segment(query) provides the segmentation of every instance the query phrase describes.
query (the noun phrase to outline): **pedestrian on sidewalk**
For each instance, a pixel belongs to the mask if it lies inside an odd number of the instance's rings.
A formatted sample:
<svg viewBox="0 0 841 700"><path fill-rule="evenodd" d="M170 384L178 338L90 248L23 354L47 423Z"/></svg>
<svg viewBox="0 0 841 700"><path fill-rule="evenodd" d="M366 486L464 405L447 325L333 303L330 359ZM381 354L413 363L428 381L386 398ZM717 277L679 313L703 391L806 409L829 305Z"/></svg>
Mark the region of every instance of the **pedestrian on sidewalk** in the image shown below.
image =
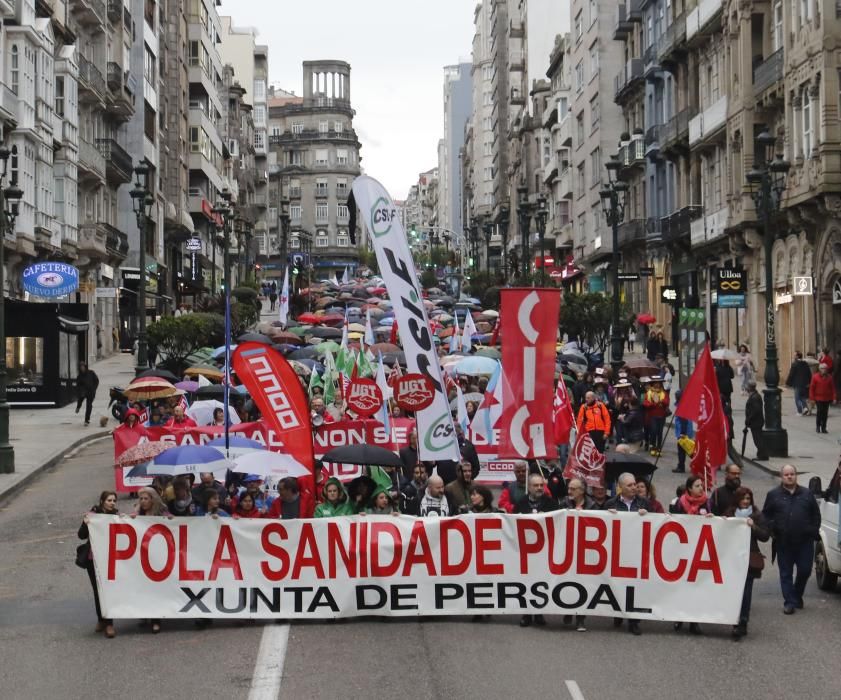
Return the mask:
<svg viewBox="0 0 841 700"><path fill-rule="evenodd" d="M820 536L821 514L817 502L811 492L797 483L797 469L788 463L780 470L781 485L768 493L762 511L770 526L773 538L772 560L777 557L781 588L784 600L784 614L789 615L804 607L803 597L806 584L811 574L814 556L814 543ZM793 581L795 566L797 573Z"/></svg>
<svg viewBox="0 0 841 700"><path fill-rule="evenodd" d="M635 342L637 330L636 323L636 319L635 315L632 315L628 322L627 343L627 348L629 353L633 353L635 348Z"/></svg>
<svg viewBox="0 0 841 700"><path fill-rule="evenodd" d="M756 459L764 461L768 459L763 440L764 415L762 398L757 390L756 381L750 380L746 386L748 393L748 398L745 407L745 429L750 431L757 450L757 454Z"/></svg>
<svg viewBox="0 0 841 700"><path fill-rule="evenodd" d="M110 639L116 635L113 625L113 620L104 618L102 614L95 573L92 551L89 539L89 532L88 528L89 518L87 513L78 531L78 538L86 541L77 548L77 556L76 563L87 571L93 592L97 622L95 629L97 633L104 632L105 636ZM90 513L117 515L117 494L112 491L103 491L100 496L98 504L91 508Z"/></svg>
<svg viewBox="0 0 841 700"><path fill-rule="evenodd" d="M815 402L816 406L816 432L826 434L829 405L836 400L836 395L835 386L833 378L829 372L829 367L825 362L821 362L818 367L818 372L812 377L809 389L809 399Z"/></svg>
<svg viewBox="0 0 841 700"><path fill-rule="evenodd" d="M805 416L811 414L808 403L809 393L809 389L812 378L812 372L809 366L803 358L802 352L796 351L786 382L786 386L793 388L796 408L798 415Z"/></svg>
<svg viewBox="0 0 841 700"><path fill-rule="evenodd" d="M748 395L748 383L755 380L755 366L749 351L747 345L743 344L739 346L738 355L736 362L737 373L741 381L741 391L743 396Z"/></svg>
<svg viewBox="0 0 841 700"><path fill-rule="evenodd" d="M657 355L662 355L665 361L668 357L668 345L665 339L663 332L659 331L655 336L649 336L646 345L647 358L651 361L655 361Z"/></svg>
<svg viewBox="0 0 841 700"><path fill-rule="evenodd" d="M85 425L88 426L90 422L92 407L99 384L99 379L95 372L89 368L85 362L79 362L79 372L76 379L77 400L77 404L75 412L78 414L83 403L85 403Z"/></svg>
<svg viewBox="0 0 841 700"><path fill-rule="evenodd" d="M724 403L730 404L733 391L733 380L735 376L732 366L728 360L722 359L720 360L714 360L715 373L721 398Z"/></svg>

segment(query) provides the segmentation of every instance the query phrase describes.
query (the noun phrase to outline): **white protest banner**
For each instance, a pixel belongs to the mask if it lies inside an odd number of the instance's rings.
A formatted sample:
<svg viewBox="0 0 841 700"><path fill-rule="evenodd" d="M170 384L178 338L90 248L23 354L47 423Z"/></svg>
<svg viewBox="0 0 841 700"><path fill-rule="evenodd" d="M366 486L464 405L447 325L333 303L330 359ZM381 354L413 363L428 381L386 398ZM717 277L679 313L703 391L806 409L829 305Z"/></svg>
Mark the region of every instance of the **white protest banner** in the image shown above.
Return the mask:
<svg viewBox="0 0 841 700"><path fill-rule="evenodd" d="M749 555L750 530L744 520L592 511L559 511L527 516L489 515L443 518L373 516L304 520L270 520L194 518L178 519L90 515L88 526L103 616L111 618L251 618L315 619L368 615L395 616L548 613L735 624L738 620Z"/></svg>
<svg viewBox="0 0 841 700"><path fill-rule="evenodd" d="M460 460L461 456L427 315L420 293L420 287L412 256L398 212L385 188L376 180L366 175L355 178L352 186L353 196L371 237L381 273L392 303L409 372L423 374L430 379L435 393L432 404L417 412L419 456L421 460Z"/></svg>

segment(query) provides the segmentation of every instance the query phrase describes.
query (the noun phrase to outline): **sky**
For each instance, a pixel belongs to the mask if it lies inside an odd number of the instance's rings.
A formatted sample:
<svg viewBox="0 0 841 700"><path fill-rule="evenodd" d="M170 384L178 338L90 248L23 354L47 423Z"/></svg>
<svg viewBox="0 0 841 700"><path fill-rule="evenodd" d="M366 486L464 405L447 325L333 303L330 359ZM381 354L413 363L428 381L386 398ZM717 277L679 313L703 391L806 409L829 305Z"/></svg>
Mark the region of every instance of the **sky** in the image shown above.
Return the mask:
<svg viewBox="0 0 841 700"><path fill-rule="evenodd" d="M404 199L420 173L437 165L437 142L443 135L443 66L470 59L475 0L426 0L417 3L406 0L297 0L224 0L218 14L232 16L234 26L258 28L258 43L269 45L270 82L302 95L302 60L339 59L351 64L351 103L356 112L354 126L362 146L362 166L367 174L381 181L394 199Z"/></svg>

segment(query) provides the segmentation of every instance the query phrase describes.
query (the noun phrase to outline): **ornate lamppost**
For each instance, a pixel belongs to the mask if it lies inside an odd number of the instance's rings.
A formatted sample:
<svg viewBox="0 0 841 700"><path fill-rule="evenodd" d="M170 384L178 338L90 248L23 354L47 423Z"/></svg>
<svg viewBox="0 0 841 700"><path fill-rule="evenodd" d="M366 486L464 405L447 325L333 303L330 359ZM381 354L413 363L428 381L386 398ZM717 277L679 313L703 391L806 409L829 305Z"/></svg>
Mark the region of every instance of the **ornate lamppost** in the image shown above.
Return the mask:
<svg viewBox="0 0 841 700"><path fill-rule="evenodd" d="M134 169L136 180L134 188L130 192L139 233L139 254L138 259L139 275L137 299L138 334L137 338L138 344L135 372L137 376L148 368L148 359L146 333L146 274L146 245L147 225L154 199L148 188L149 165L142 161Z"/></svg>
<svg viewBox="0 0 841 700"><path fill-rule="evenodd" d="M616 377L623 364L624 338L620 318L620 297L618 227L624 218L625 198L628 188L627 183L618 179L618 172L622 164L614 154L606 164L608 175L608 181L600 193L605 218L612 231L612 253L613 305L611 339L611 366Z"/></svg>

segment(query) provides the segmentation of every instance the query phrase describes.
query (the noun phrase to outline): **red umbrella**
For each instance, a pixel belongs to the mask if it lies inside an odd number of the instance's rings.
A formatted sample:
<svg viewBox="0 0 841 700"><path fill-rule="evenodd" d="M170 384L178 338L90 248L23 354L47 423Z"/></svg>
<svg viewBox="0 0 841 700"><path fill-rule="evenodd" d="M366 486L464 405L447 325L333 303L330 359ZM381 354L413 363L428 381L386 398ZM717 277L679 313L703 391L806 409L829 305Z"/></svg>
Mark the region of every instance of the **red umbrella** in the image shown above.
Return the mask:
<svg viewBox="0 0 841 700"><path fill-rule="evenodd" d="M378 295L386 294L387 290L385 287L375 287L377 288L369 289L368 291L373 294Z"/></svg>
<svg viewBox="0 0 841 700"><path fill-rule="evenodd" d="M648 313L644 313L637 316L637 321L642 324L646 325L650 325L656 323L656 318L652 315Z"/></svg>
<svg viewBox="0 0 841 700"><path fill-rule="evenodd" d="M321 322L322 316L317 315L312 313L304 313L297 317L297 319L300 323L307 324L317 324Z"/></svg>
<svg viewBox="0 0 841 700"><path fill-rule="evenodd" d="M344 322L344 316L336 314L328 314L320 317L320 323L327 325L335 324Z"/></svg>
<svg viewBox="0 0 841 700"><path fill-rule="evenodd" d="M441 330L437 333L438 337L443 338L449 337L454 334L455 328L451 326Z"/></svg>
<svg viewBox="0 0 841 700"><path fill-rule="evenodd" d="M271 334L272 339L277 343L282 343L298 345L303 343L302 338L295 334L287 331L276 332Z"/></svg>
<svg viewBox="0 0 841 700"><path fill-rule="evenodd" d="M150 442L143 442L133 446L122 452L114 466L117 467L125 467L138 465L150 461L166 450L173 446L173 444L156 441Z"/></svg>

